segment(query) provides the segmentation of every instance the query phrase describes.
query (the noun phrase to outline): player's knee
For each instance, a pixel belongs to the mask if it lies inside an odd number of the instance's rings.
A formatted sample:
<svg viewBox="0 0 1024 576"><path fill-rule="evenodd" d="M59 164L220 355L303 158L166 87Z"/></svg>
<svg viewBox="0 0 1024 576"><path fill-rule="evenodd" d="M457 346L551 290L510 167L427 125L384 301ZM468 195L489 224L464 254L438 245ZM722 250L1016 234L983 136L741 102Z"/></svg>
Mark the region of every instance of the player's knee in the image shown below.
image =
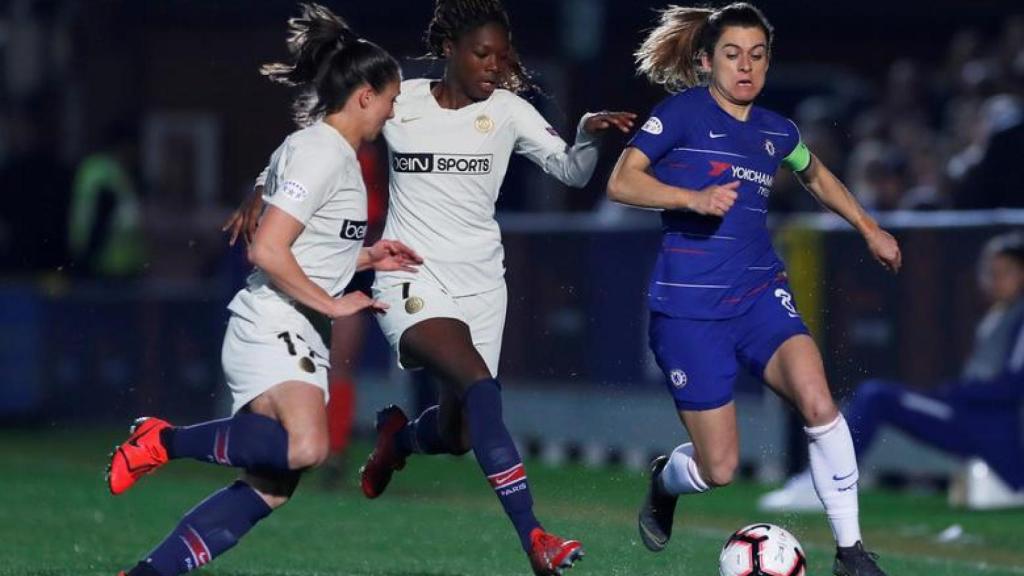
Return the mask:
<svg viewBox="0 0 1024 576"><path fill-rule="evenodd" d="M292 470L302 470L314 468L323 463L327 458L329 454L329 442L327 438L321 438L311 435L305 437L295 438L290 441L288 458L289 460L289 465Z"/></svg>
<svg viewBox="0 0 1024 576"><path fill-rule="evenodd" d="M823 394L818 394L806 399L801 403L800 408L801 415L806 425L813 427L825 425L835 421L839 413L838 409L830 394L826 392Z"/></svg>

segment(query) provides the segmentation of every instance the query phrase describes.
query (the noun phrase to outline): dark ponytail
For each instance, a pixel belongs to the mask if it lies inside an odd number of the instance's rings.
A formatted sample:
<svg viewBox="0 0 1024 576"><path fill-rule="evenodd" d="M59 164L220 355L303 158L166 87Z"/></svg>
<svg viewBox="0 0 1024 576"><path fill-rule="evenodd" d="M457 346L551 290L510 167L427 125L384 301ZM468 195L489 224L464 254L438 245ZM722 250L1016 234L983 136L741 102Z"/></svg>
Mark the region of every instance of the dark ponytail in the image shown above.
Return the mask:
<svg viewBox="0 0 1024 576"><path fill-rule="evenodd" d="M661 85L673 93L705 82L699 67L699 60L702 53L711 56L714 48L725 28L732 26L761 28L766 37L769 54L773 43L774 29L759 9L745 2L737 2L716 10L711 8L670 6L661 12L658 25L650 32L634 55L638 66L638 73L645 76L653 83Z"/></svg>
<svg viewBox="0 0 1024 576"><path fill-rule="evenodd" d="M389 53L374 43L358 37L345 21L325 7L315 3L301 4L301 16L289 19L288 49L293 58L293 63L273 63L262 65L260 72L274 82L300 88L301 92L293 105L296 122L302 126L308 125L324 115L340 110L354 91L363 84L368 84L377 92L383 91L387 84L402 79L399 64Z"/></svg>
<svg viewBox="0 0 1024 576"><path fill-rule="evenodd" d="M510 18L500 0L436 0L434 15L427 28L424 37L429 53L427 57L440 59L445 57L443 46L446 40L454 43L466 33L487 24L495 23L505 29L511 42ZM510 51L508 77L501 79L500 87L518 94L535 87L528 73L513 46Z"/></svg>

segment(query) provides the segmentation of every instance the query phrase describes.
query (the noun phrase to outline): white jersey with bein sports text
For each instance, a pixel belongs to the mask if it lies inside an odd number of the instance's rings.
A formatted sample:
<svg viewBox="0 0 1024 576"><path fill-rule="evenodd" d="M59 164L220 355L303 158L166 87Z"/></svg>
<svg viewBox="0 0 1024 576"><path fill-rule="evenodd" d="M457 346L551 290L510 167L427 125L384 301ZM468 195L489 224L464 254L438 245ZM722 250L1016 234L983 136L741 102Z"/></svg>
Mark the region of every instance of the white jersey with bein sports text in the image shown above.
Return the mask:
<svg viewBox="0 0 1024 576"><path fill-rule="evenodd" d="M512 152L523 154L549 174L569 186L583 187L592 175L599 155L595 139L584 132L581 119L574 146L570 147L529 102L506 90L497 90L487 99L455 110L441 108L430 90L431 79L416 79L403 82L394 117L385 124L384 135L389 146L390 176L390 198L384 238L400 240L425 258L418 274L399 272L377 273L378 287L409 281L427 273L454 297L486 292L503 284L504 256L499 226L494 217L496 201Z"/></svg>
<svg viewBox="0 0 1024 576"><path fill-rule="evenodd" d="M292 133L275 151L259 183L264 184L263 199L265 203L284 211L303 224L304 228L292 245L291 250L300 267L311 280L333 296L340 295L354 274L367 226L367 193L355 151L336 129L322 122L317 122L311 126ZM249 277L246 289L241 290L229 305L230 311L247 318L284 309L281 304L291 308L292 299L277 289L265 272L257 267Z"/></svg>

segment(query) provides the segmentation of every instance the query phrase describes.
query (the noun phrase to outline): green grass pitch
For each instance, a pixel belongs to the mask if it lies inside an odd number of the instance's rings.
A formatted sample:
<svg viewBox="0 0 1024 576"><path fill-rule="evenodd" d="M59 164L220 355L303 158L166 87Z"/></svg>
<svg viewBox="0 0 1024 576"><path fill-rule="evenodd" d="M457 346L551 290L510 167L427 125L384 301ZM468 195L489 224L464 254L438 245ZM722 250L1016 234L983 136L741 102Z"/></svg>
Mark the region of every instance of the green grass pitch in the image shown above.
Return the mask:
<svg viewBox="0 0 1024 576"><path fill-rule="evenodd" d="M529 566L503 513L472 459L415 457L396 477L387 494L375 502L363 499L356 486L356 470L368 447L358 444L352 451L342 489L324 490L322 472L307 477L292 502L260 524L240 545L198 573L219 576L303 576L326 575L395 576L529 575ZM120 432L87 430L34 431L0 430L0 575L111 576L133 564L174 526L181 515L201 498L233 479L233 471L191 462L174 462L117 499L107 494L102 476L109 448L123 438ZM681 499L674 538L666 551L655 555L644 550L636 535L635 510L645 488L645 477L638 473L570 467L554 469L527 462L538 516L550 531L582 540L588 555L570 575L716 576L718 548L732 529L757 521L777 522L796 534L808 552L811 576L831 574L832 542L822 514L774 516L756 513L753 502L765 488L743 482L708 495ZM891 576L1024 576L1024 548L1017 530L1024 529L1024 511L966 512L948 509L941 496L871 491L862 494L862 520L867 541ZM955 543L938 543L935 535L956 522L967 535Z"/></svg>

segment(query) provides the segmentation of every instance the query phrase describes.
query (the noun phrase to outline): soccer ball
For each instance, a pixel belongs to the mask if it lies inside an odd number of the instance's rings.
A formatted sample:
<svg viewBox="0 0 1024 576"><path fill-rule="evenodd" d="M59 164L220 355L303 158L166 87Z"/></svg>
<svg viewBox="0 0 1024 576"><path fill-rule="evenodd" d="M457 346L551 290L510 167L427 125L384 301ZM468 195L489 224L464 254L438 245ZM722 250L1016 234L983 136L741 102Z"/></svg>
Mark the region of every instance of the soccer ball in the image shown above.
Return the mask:
<svg viewBox="0 0 1024 576"><path fill-rule="evenodd" d="M765 523L747 525L729 537L720 554L720 576L804 576L806 571L806 560L800 544L792 534L778 526Z"/></svg>

